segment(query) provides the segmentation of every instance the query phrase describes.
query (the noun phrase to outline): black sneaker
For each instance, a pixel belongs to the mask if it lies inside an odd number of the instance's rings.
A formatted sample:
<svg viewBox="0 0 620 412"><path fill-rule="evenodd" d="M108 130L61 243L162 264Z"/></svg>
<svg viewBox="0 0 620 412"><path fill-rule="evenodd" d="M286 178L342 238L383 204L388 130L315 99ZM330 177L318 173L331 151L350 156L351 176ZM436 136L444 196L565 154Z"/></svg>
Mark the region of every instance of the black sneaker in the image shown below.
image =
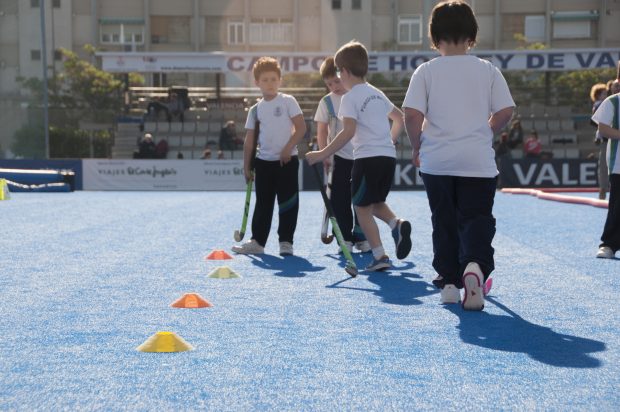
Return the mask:
<svg viewBox="0 0 620 412"><path fill-rule="evenodd" d="M391 262L388 256L385 255L378 259L374 259L373 257L373 262L365 268L367 269L365 270L372 271L382 271L391 268Z"/></svg>
<svg viewBox="0 0 620 412"><path fill-rule="evenodd" d="M392 235L395 242L396 250L396 257L399 259L404 259L409 253L411 249L412 245L410 236L411 232L411 226L410 222L400 219L396 227L392 231Z"/></svg>

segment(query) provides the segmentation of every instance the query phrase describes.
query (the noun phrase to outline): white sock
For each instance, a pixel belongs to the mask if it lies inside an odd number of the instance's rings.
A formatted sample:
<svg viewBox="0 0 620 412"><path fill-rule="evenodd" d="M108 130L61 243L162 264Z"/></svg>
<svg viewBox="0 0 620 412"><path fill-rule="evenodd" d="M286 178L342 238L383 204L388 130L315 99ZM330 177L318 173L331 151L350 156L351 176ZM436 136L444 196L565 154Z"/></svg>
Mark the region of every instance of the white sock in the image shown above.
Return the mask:
<svg viewBox="0 0 620 412"><path fill-rule="evenodd" d="M399 220L396 216L395 218L391 219L388 223L391 230L393 230L398 224Z"/></svg>
<svg viewBox="0 0 620 412"><path fill-rule="evenodd" d="M372 252L374 259L378 260L379 259L385 255L385 251L383 247L381 246L379 246L375 248L372 248Z"/></svg>

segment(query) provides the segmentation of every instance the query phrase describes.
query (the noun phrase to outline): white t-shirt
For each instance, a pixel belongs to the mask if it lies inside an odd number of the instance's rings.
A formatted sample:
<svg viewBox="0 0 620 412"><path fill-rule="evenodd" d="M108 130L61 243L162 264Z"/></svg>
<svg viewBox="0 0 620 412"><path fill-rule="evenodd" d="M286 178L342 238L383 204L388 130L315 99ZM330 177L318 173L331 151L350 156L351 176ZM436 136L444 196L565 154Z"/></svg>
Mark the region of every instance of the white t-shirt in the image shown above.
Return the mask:
<svg viewBox="0 0 620 412"><path fill-rule="evenodd" d="M256 115L260 123L258 141L257 158L268 161L272 161L279 160L281 152L285 145L289 142L294 131L294 126L291 119L296 116L302 114L299 104L293 96L281 93L278 93L276 97L269 101L262 99L255 105L251 107L246 121L245 128L253 130L255 127ZM297 148L295 146L290 155L297 155Z"/></svg>
<svg viewBox="0 0 620 412"><path fill-rule="evenodd" d="M328 143L332 141L333 139L343 128L342 122L337 118L339 110L342 96L334 93L329 93L320 100L317 110L315 114L314 121L328 124ZM353 160L353 146L351 141L334 154L344 159ZM328 98L333 108L333 116L330 112L327 101Z"/></svg>
<svg viewBox="0 0 620 412"><path fill-rule="evenodd" d="M488 123L490 116L503 109L515 106L506 82L500 71L491 62L469 55L438 57L419 66L413 74L402 107L415 109L424 114L425 118L422 128L420 153L421 171L426 174L471 177L495 177L498 173L492 146L493 132Z"/></svg>
<svg viewBox="0 0 620 412"><path fill-rule="evenodd" d="M351 118L357 121L355 134L352 139L354 159L382 156L396 157L396 152L391 137L388 115L395 107L383 92L367 83L362 83L356 85L342 97L338 115L339 119Z"/></svg>
<svg viewBox="0 0 620 412"><path fill-rule="evenodd" d="M598 124L601 123L616 129L620 129L620 94L616 94L606 98L600 105L592 117L593 121ZM607 162L609 169L609 173L616 174L620 174L620 140L609 138L607 144Z"/></svg>

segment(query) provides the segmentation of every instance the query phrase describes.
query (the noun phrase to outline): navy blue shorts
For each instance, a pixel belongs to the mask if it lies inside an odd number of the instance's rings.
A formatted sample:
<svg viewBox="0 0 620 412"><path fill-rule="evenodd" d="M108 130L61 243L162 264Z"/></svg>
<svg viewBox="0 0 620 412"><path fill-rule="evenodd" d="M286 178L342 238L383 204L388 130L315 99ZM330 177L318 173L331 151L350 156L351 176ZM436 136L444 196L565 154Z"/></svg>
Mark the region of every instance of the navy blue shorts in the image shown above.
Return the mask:
<svg viewBox="0 0 620 412"><path fill-rule="evenodd" d="M373 157L358 159L354 160L351 177L352 181L351 185L352 201L353 205L358 206L367 206L376 203L385 202L393 181L395 169L395 158L384 156Z"/></svg>

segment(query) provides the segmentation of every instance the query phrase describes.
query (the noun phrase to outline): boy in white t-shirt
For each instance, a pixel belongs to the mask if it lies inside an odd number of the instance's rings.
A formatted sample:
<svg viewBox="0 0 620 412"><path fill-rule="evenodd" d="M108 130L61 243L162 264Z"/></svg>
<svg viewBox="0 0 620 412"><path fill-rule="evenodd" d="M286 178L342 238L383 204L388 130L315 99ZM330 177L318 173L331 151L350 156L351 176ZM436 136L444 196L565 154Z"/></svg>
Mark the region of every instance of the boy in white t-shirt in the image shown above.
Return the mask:
<svg viewBox="0 0 620 412"><path fill-rule="evenodd" d="M600 105L592 117L593 121L598 124L598 130L600 134L608 139L607 144L607 163L609 171L609 179L610 183L608 209L606 220L598 251L596 255L599 258L605 258L612 259L620 248L620 94L615 94L606 98ZM617 78L620 82L620 63L619 61Z"/></svg>
<svg viewBox="0 0 620 412"><path fill-rule="evenodd" d="M351 195L360 225L370 245L373 255L373 262L365 269L373 271L385 270L391 267L391 261L385 253L374 216L389 224L396 246L396 257L403 260L409 253L411 248L411 226L409 222L396 217L385 201L389 192L394 175L396 154L394 145L397 140L403 125L403 115L381 91L367 83L365 79L368 69L368 53L361 43L353 41L341 47L335 55L336 72L348 92L342 96L338 117L342 119L343 129L323 150L307 153L306 158L309 164L321 162L341 149L348 141L352 140L354 161L352 170ZM393 121L391 128L389 118Z"/></svg>
<svg viewBox="0 0 620 412"><path fill-rule="evenodd" d="M456 303L461 300L459 289L464 288L463 308L467 310L482 310L484 306L483 284L494 268L492 240L495 233L495 219L492 212L498 174L492 144L494 133L498 133L510 119L515 105L505 80L498 69L489 62L467 54L467 50L475 43L478 27L473 11L467 3L460 1L450 1L437 4L432 11L429 25L432 44L442 55L421 65L415 70L403 103L405 123L413 151L413 160L420 169L432 214L433 266L439 275L432 283L441 288L441 303Z"/></svg>
<svg viewBox="0 0 620 412"><path fill-rule="evenodd" d="M252 237L247 243L231 248L234 252L242 254L263 254L270 230L275 201L277 197L279 212L279 224L278 231L281 256L293 255L293 238L297 221L299 201L297 144L302 140L306 130L305 120L295 97L278 92L281 82L281 69L276 59L269 57L260 57L253 66L255 82L264 97L250 109L245 126L246 130L244 145L244 170L246 181L255 180L256 203L252 220ZM256 159L252 158L255 146L255 139L258 139ZM258 122L259 126L259 136L255 136L255 126ZM251 170L254 163L254 176Z"/></svg>
<svg viewBox="0 0 620 412"><path fill-rule="evenodd" d="M352 253L354 243L356 248L362 252L370 252L370 246L366 240L351 207L351 173L353 165L353 147L350 141L330 158L324 160L325 169L329 174L331 170L331 193L330 200L338 224L347 247ZM336 68L333 57L329 57L321 64L320 73L322 78L330 92L320 100L314 119L317 125L317 141L319 150L325 148L342 129L342 123L337 116L340 106L341 99L346 91L341 81L336 75Z"/></svg>

